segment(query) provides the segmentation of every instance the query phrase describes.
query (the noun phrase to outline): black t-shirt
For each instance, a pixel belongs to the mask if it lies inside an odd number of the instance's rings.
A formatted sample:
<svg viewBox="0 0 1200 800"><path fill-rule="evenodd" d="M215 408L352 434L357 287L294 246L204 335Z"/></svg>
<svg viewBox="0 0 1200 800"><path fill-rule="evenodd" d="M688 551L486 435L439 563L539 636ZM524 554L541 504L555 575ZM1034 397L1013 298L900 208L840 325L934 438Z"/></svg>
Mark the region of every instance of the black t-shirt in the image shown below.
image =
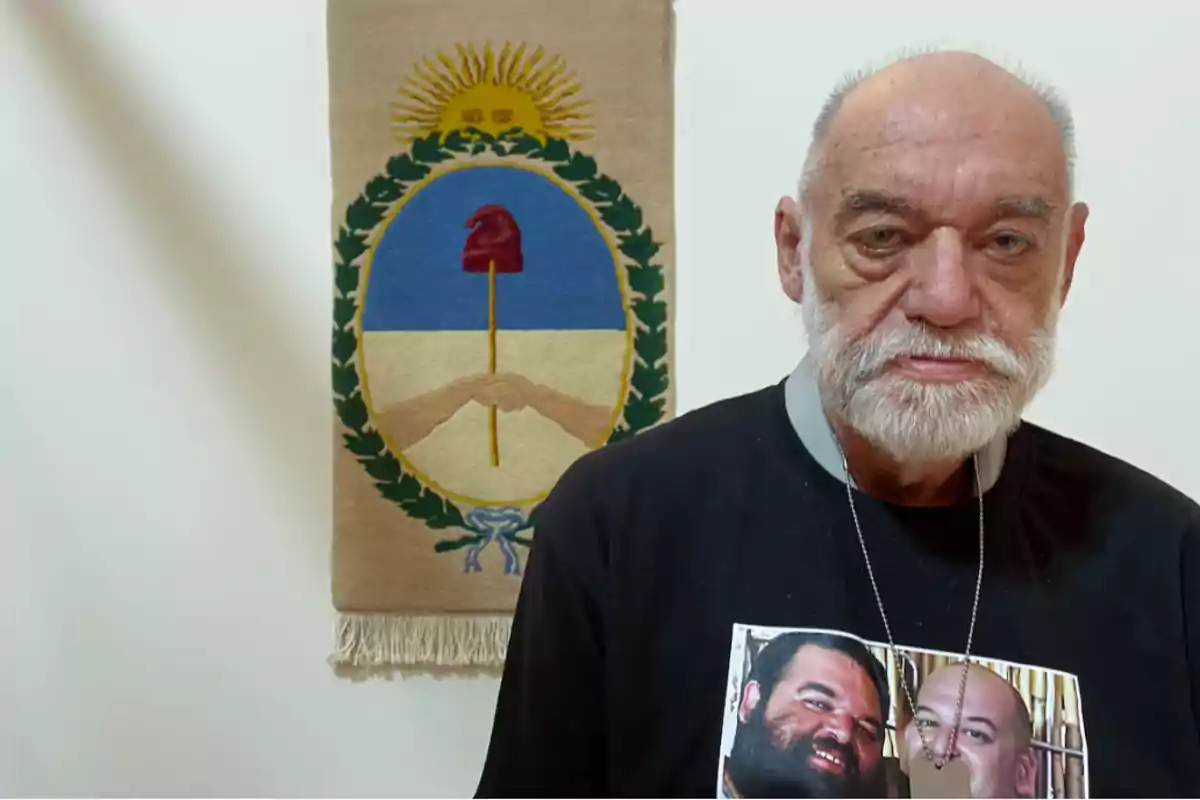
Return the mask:
<svg viewBox="0 0 1200 800"><path fill-rule="evenodd" d="M887 641L842 482L816 463L790 425L780 385L693 412L649 432L589 454L569 469L538 513L535 539L523 581L479 796L717 796L729 740L722 727L739 714L747 680L730 643L757 630L814 628L850 634L877 644ZM1074 796L1194 796L1200 793L1200 507L1159 480L1108 455L1026 423L1011 436L1001 477L986 494L986 554L973 654L991 664L1031 665L1066 677L1013 668L1007 675L1030 700L1033 735L1050 743L1037 751L1043 784L1066 781ZM957 507L915 508L888 505L855 491L862 532L897 646L960 655L966 642L978 562L978 505L974 498Z"/></svg>

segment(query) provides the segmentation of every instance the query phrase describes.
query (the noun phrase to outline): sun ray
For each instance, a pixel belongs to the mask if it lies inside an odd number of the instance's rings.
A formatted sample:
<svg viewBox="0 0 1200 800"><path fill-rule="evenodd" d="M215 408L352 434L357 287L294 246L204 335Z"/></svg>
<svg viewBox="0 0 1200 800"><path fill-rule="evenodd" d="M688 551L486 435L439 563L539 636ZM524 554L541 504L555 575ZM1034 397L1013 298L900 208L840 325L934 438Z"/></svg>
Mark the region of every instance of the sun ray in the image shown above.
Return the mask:
<svg viewBox="0 0 1200 800"><path fill-rule="evenodd" d="M589 116L583 111L590 105L590 101L579 101L579 102L545 108L539 107L539 111L545 119L558 121L566 119L584 119Z"/></svg>
<svg viewBox="0 0 1200 800"><path fill-rule="evenodd" d="M436 54L439 61L443 66L445 73L453 78L458 87L459 91L466 90L468 86L457 64L446 54L442 50L438 50Z"/></svg>
<svg viewBox="0 0 1200 800"><path fill-rule="evenodd" d="M544 80L547 75L552 73L556 68L560 68L561 58L555 54L550 60L545 63L536 71L530 75L523 88L527 92L536 98L538 94L537 86Z"/></svg>
<svg viewBox="0 0 1200 800"><path fill-rule="evenodd" d="M398 92L402 99L398 101L406 104L411 107L425 111L435 112L443 105L434 99L423 94L402 88Z"/></svg>
<svg viewBox="0 0 1200 800"><path fill-rule="evenodd" d="M409 122L416 123L423 126L430 126L435 125L440 121L440 116L435 113L404 108L397 108L391 116L392 122Z"/></svg>
<svg viewBox="0 0 1200 800"><path fill-rule="evenodd" d="M539 107L544 106L552 106L560 104L563 101L579 93L581 89L578 83L562 83L555 89L544 94L536 101Z"/></svg>
<svg viewBox="0 0 1200 800"><path fill-rule="evenodd" d="M509 66L509 60L511 57L511 43L506 41L497 61L495 84L500 85L508 85L505 79Z"/></svg>
<svg viewBox="0 0 1200 800"><path fill-rule="evenodd" d="M507 72L504 79L505 84L511 86L514 84L514 77L522 62L526 48L526 44L522 41L518 46L511 58Z"/></svg>
<svg viewBox="0 0 1200 800"><path fill-rule="evenodd" d="M473 42L468 44L468 52L470 53L474 67L474 83L478 85L483 83L484 69L484 64L482 59L477 53Z"/></svg>
<svg viewBox="0 0 1200 800"><path fill-rule="evenodd" d="M483 59L484 63L484 76L480 83L495 85L495 59L490 40L486 41L484 45Z"/></svg>
<svg viewBox="0 0 1200 800"><path fill-rule="evenodd" d="M440 95L448 99L458 92L452 82L444 81L442 77L432 70L423 69L422 65L418 64L414 70L420 78L440 93Z"/></svg>
<svg viewBox="0 0 1200 800"><path fill-rule="evenodd" d="M524 63L518 76L511 84L516 88L523 91L527 88L527 82L531 73L537 66L545 55L544 48L539 46L533 54Z"/></svg>
<svg viewBox="0 0 1200 800"><path fill-rule="evenodd" d="M423 76L418 75L419 80L409 77L401 93L415 92L426 97L414 96L415 99L444 104L452 97L435 84L428 83Z"/></svg>
<svg viewBox="0 0 1200 800"><path fill-rule="evenodd" d="M460 59L459 74L463 76L464 82L469 86L474 85L476 81L471 68L471 61L465 48L460 44L456 44L455 48Z"/></svg>
<svg viewBox="0 0 1200 800"><path fill-rule="evenodd" d="M579 88L579 84L574 73L560 76L551 81L549 85L540 93L542 97L552 96L564 89L569 88L573 86Z"/></svg>
<svg viewBox="0 0 1200 800"><path fill-rule="evenodd" d="M539 97L544 96L549 85L565 71L566 67L565 62L560 60L548 74L539 82L535 85L531 87L531 94L535 97Z"/></svg>
<svg viewBox="0 0 1200 800"><path fill-rule="evenodd" d="M582 141L594 138L594 129L590 128L572 128L564 129L557 138L559 138Z"/></svg>
<svg viewBox="0 0 1200 800"><path fill-rule="evenodd" d="M433 76L446 91L453 93L460 91L460 86L455 79L454 73L443 68L441 64L427 57L423 59L424 66L431 76Z"/></svg>

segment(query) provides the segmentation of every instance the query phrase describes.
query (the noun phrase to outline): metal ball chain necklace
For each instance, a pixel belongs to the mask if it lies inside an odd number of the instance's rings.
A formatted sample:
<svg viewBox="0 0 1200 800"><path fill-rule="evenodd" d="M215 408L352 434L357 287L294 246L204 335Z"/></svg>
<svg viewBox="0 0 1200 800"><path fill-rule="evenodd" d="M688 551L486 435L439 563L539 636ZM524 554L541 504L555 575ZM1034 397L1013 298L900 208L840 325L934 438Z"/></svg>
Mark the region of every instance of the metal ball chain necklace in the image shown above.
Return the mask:
<svg viewBox="0 0 1200 800"><path fill-rule="evenodd" d="M969 667L984 567L984 544L985 536L984 513L984 500L977 456L972 455L972 464L977 495L979 502L979 563L966 647L963 659L964 663L959 688L954 721L944 756L938 758L926 739L924 730L918 723L916 728L926 757L940 771L953 757L960 729ZM858 516L852 488L853 481L844 450L835 437L841 457L846 479L847 495L852 516L869 578L887 637L890 651L910 708L915 715L917 704L908 683L902 661L896 647L888 619L876 580Z"/></svg>

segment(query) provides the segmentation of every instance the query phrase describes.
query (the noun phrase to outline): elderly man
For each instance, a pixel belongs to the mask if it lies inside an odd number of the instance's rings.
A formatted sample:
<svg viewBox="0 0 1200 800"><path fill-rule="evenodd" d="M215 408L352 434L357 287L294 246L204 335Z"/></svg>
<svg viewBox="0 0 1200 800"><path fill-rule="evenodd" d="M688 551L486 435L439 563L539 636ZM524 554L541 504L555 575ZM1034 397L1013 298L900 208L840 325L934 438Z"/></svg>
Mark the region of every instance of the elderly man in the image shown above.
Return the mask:
<svg viewBox="0 0 1200 800"><path fill-rule="evenodd" d="M738 624L831 629L902 646L1032 664L1078 675L1092 795L1171 796L1200 792L1200 507L1164 483L1111 456L1021 420L1022 412L1050 374L1058 314L1069 293L1089 213L1072 195L1072 120L1056 97L973 54L945 52L907 58L839 89L819 115L798 196L781 200L775 218L779 273L785 293L802 307L811 349L792 375L774 386L715 404L576 462L543 505L517 611L479 795L713 795L720 791L721 722L727 698L731 627ZM921 745L935 765L951 756L931 739ZM1109 353L1114 369L1130 353Z"/></svg>
<svg viewBox="0 0 1200 800"><path fill-rule="evenodd" d="M1031 744L1032 726L1028 709L1013 685L986 667L972 664L966 681L961 711L961 724L954 743L954 757L962 759L969 769L971 798L1031 798L1036 788L1038 761ZM907 753L912 757L923 757L923 737L935 752L946 752L959 706L959 691L963 684L963 664L952 664L933 671L920 686L914 718L904 731Z"/></svg>

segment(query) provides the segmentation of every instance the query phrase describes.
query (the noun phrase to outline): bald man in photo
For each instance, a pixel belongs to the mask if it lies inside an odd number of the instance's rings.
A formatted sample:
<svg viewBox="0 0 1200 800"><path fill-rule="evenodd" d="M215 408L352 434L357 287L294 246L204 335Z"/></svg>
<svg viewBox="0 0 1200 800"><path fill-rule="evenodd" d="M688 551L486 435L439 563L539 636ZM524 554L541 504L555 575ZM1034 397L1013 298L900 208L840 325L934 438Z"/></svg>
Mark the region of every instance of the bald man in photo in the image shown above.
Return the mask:
<svg viewBox="0 0 1200 800"><path fill-rule="evenodd" d="M972 663L968 676L959 731L954 756L965 762L970 771L972 796L976 798L1033 797L1037 782L1037 759L1031 744L1032 726L1029 712L1023 700L1011 683L986 667ZM909 759L922 757L922 746L918 726L924 730L925 740L935 753L944 753L953 727L963 669L962 664L953 664L938 669L929 675L920 688L913 720L905 729L904 736Z"/></svg>

